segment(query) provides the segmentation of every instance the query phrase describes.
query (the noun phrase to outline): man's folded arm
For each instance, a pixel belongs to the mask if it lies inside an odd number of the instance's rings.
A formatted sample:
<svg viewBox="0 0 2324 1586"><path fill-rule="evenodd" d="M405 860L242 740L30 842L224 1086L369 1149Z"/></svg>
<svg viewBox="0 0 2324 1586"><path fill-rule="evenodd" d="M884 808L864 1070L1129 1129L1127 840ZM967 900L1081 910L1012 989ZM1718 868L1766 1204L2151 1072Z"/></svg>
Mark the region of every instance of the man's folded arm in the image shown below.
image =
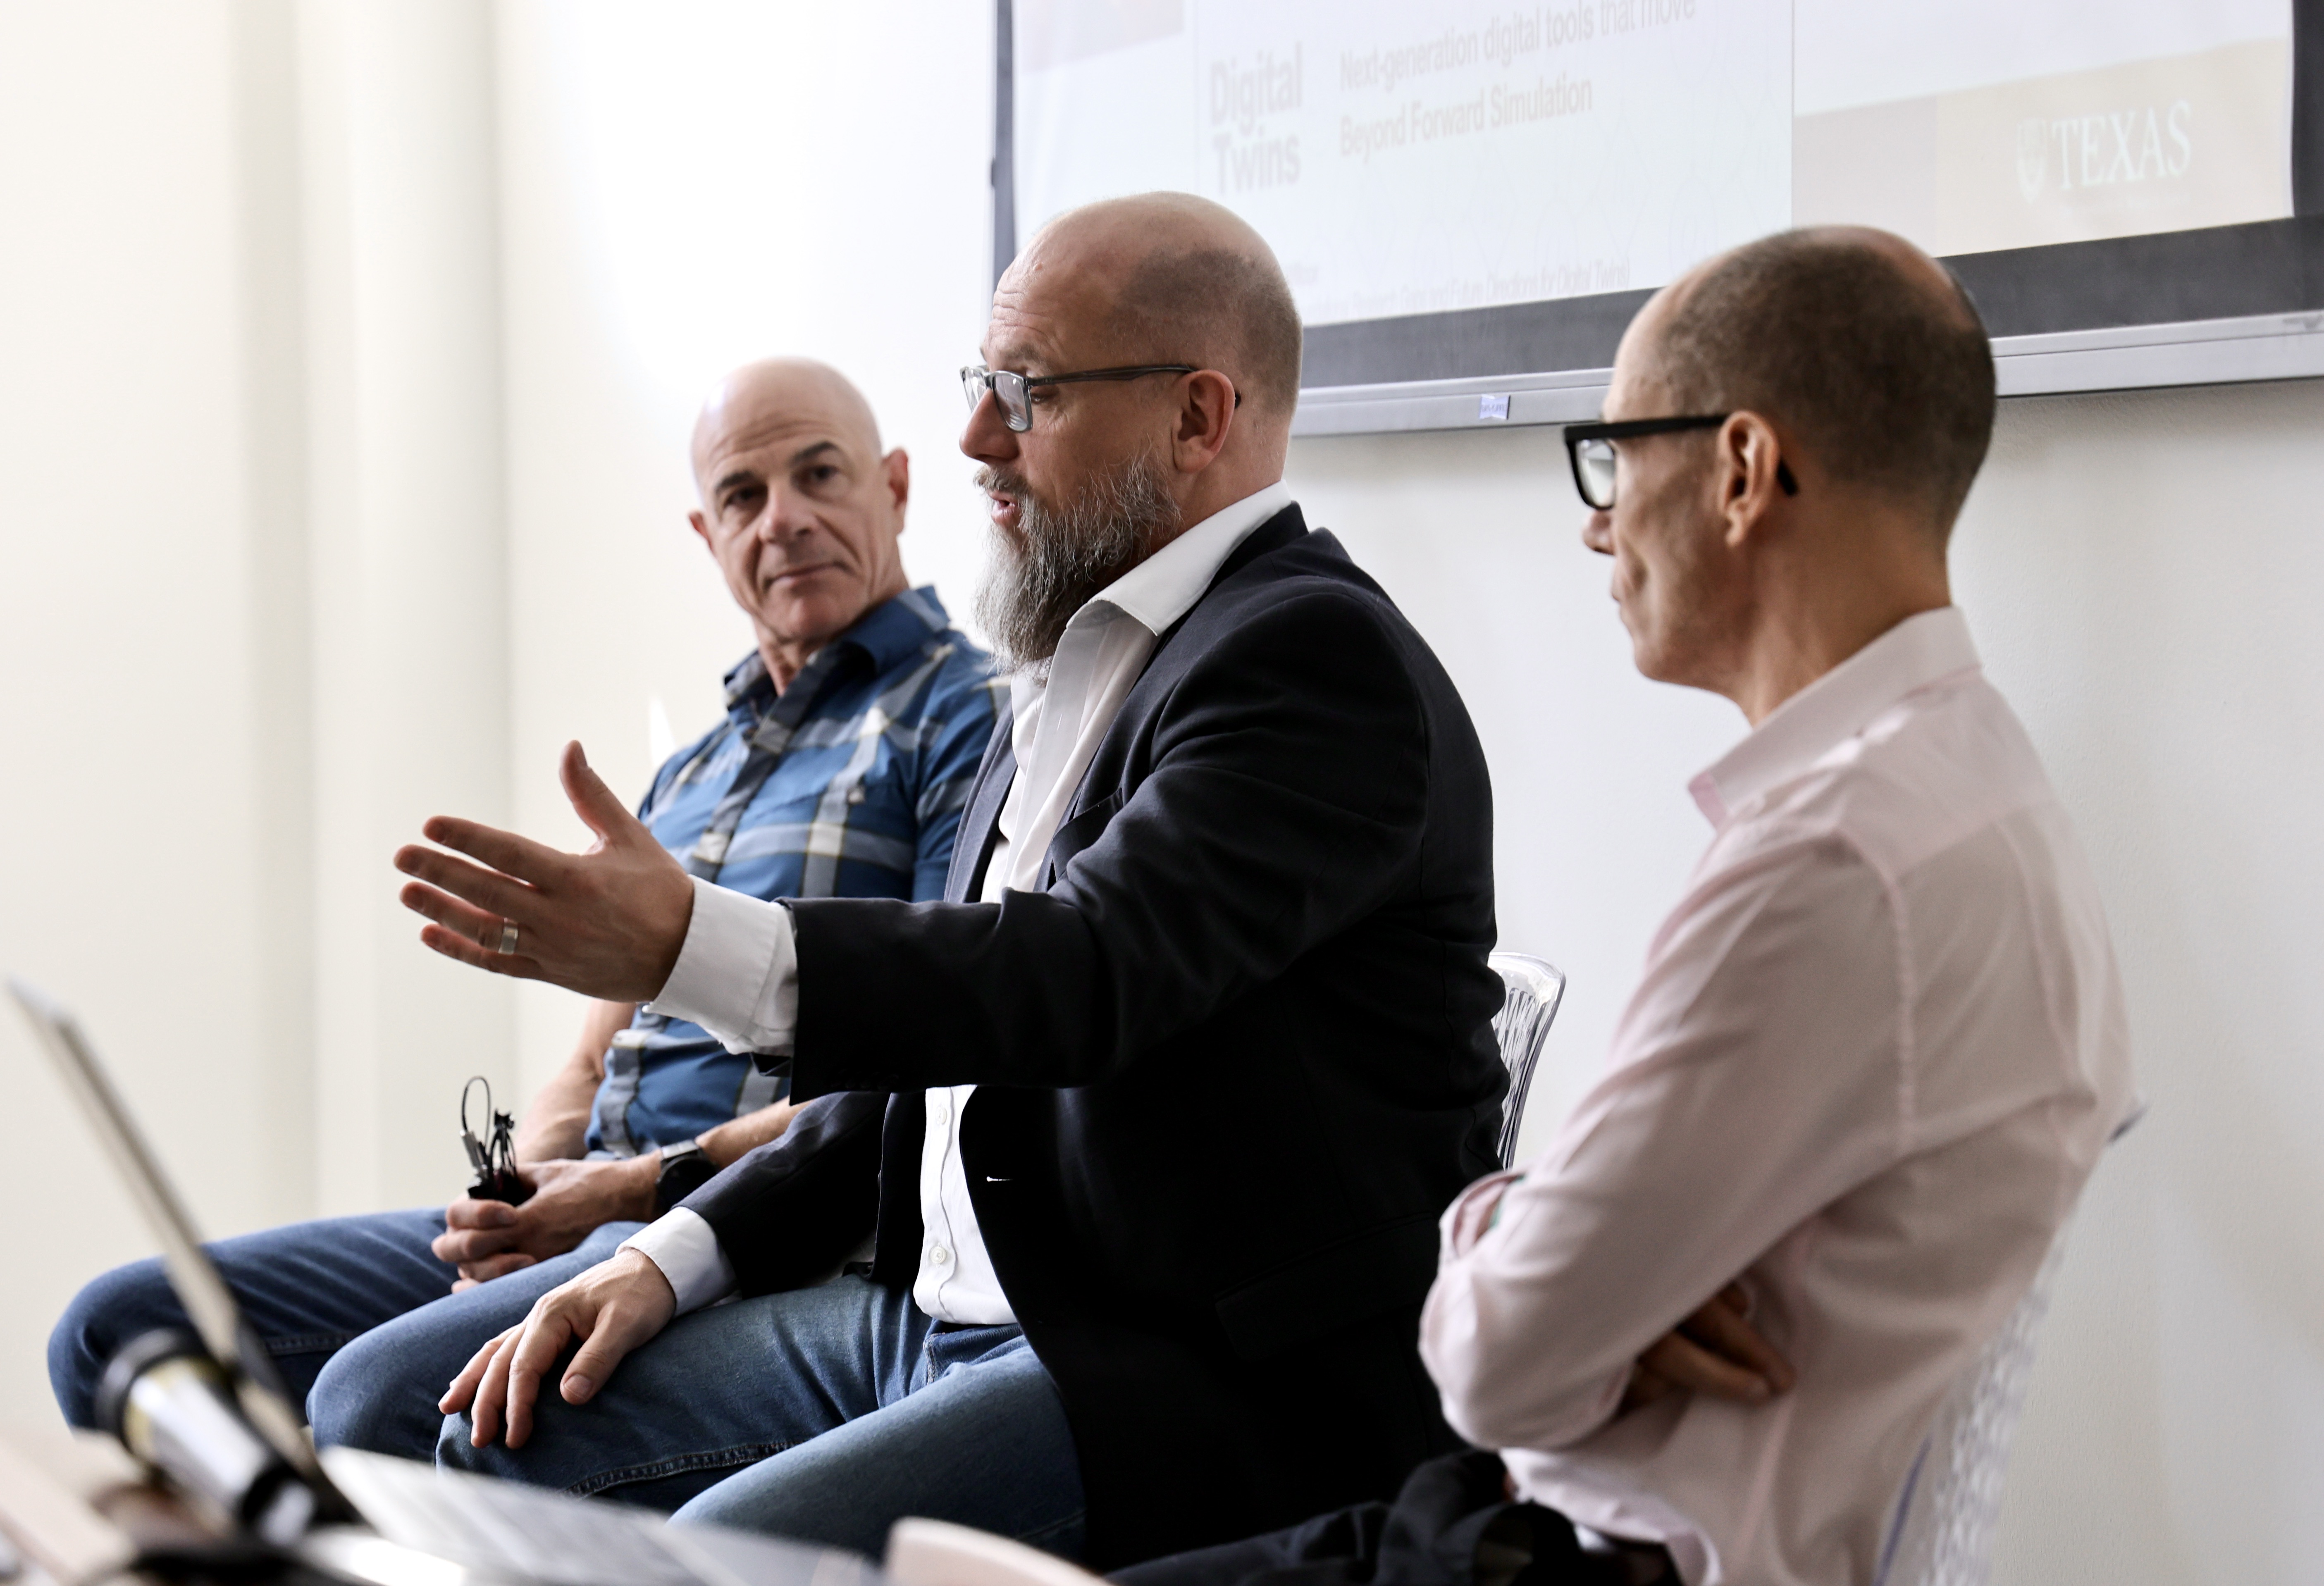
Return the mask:
<svg viewBox="0 0 2324 1586"><path fill-rule="evenodd" d="M1428 728L1408 658L1380 613L1349 592L1331 587L1291 595L1236 632L1177 684L1154 743L1155 763L1125 807L1084 815L1104 827L1047 893L1010 892L1000 904L910 905L855 899L794 903L799 996L794 1090L908 1089L962 1083L1069 1086L1098 1081L1153 1044L1200 1021L1377 908L1414 876L1428 797Z"/></svg>
<svg viewBox="0 0 2324 1586"><path fill-rule="evenodd" d="M1895 931L1885 889L1868 866L1812 845L1688 900L1657 952L1615 1038L1619 1065L1586 1097L1550 1148L1519 1176L1480 1180L1446 1212L1441 1269L1423 1317L1422 1351L1452 1428L1480 1447L1554 1449L1584 1437L1613 1416L1637 1358L1807 1218L1893 1162L1903 1147L1901 1002ZM1783 1318L1755 1315L1752 1323L1782 1350Z"/></svg>

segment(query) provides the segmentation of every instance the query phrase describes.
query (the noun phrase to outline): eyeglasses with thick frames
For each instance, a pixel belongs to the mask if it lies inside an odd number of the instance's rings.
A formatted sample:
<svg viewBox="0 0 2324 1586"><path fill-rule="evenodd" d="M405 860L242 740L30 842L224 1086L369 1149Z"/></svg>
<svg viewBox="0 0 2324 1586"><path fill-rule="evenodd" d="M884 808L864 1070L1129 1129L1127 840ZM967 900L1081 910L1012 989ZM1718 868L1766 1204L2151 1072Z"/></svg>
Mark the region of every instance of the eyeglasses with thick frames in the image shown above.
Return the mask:
<svg viewBox="0 0 2324 1586"><path fill-rule="evenodd" d="M1176 364L1128 366L1056 374L1030 376L1012 371L991 370L981 364L965 366L959 370L964 395L972 412L978 407L988 389L999 402L1007 428L1019 434L1031 429L1030 391L1033 387L1075 383L1127 381L1159 373L1185 374L1201 372L1194 366ZM1234 401L1239 408L1240 399L1239 391Z"/></svg>
<svg viewBox="0 0 2324 1586"><path fill-rule="evenodd" d="M1614 505L1617 458L1614 442L1621 439L1720 427L1734 415L1729 413L1568 425L1563 433L1573 478L1583 502L1596 511L1608 511ZM1799 487L1787 465L1779 460L1776 475L1777 484L1787 494L1797 495Z"/></svg>

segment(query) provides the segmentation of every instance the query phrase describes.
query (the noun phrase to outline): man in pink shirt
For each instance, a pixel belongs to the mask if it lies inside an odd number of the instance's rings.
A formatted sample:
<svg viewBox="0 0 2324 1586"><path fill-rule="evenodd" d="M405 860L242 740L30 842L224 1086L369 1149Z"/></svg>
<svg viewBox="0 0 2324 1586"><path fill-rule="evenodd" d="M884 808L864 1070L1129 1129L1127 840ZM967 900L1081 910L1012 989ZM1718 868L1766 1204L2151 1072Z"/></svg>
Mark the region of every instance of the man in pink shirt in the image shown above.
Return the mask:
<svg viewBox="0 0 2324 1586"><path fill-rule="evenodd" d="M1135 1586L1215 1586L1262 1579L1446 1586L1681 1580L1688 1586L1861 1586L1878 1578L1886 1534L1940 1403L2034 1280L2107 1140L2134 1108L2121 993L2095 883L2031 742L1983 671L1947 583L1946 538L1987 449L1996 399L1988 343L1972 305L1938 263L1886 233L1831 229L1780 234L1709 262L1655 296L1623 337L1601 422L1566 432L1590 548L1613 558L1612 589L1643 674L1732 698L1753 730L1691 786L1713 836L1681 900L1655 936L1600 1081L1536 1161L1477 1183L1449 1209L1421 1344L1451 1424L1483 1451L1421 1467L1400 1496L1277 1535L1127 1571Z"/></svg>

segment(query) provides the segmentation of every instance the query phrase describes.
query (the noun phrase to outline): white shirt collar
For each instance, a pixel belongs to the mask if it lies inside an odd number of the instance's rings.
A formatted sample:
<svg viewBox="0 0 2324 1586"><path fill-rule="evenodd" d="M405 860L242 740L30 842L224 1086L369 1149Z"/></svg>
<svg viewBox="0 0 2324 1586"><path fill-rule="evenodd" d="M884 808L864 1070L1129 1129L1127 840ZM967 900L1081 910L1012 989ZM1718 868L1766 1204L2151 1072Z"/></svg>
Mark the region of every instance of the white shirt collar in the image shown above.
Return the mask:
<svg viewBox="0 0 2324 1586"><path fill-rule="evenodd" d="M1158 636L1178 621L1198 601L1226 560L1250 534L1294 503L1287 486L1279 480L1197 522L1103 589L1079 610L1068 626L1078 625L1100 604L1109 605Z"/></svg>
<svg viewBox="0 0 2324 1586"><path fill-rule="evenodd" d="M1804 771L1835 746L1858 733L1899 699L1944 677L1981 665L1960 610L1950 604L1908 617L1781 705L1742 741L1689 784L1691 794L1713 826L1723 826L1735 811L1766 791Z"/></svg>

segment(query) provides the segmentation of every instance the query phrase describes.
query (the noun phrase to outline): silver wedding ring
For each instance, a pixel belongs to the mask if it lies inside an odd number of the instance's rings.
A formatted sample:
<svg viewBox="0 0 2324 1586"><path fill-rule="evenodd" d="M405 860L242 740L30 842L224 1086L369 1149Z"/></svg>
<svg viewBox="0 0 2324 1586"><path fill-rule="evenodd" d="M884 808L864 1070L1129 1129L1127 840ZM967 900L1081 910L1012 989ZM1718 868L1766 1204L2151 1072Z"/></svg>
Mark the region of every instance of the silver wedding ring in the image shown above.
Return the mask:
<svg viewBox="0 0 2324 1586"><path fill-rule="evenodd" d="M505 955L513 954L517 948L520 934L518 926L512 921L503 920L497 951L499 954Z"/></svg>

